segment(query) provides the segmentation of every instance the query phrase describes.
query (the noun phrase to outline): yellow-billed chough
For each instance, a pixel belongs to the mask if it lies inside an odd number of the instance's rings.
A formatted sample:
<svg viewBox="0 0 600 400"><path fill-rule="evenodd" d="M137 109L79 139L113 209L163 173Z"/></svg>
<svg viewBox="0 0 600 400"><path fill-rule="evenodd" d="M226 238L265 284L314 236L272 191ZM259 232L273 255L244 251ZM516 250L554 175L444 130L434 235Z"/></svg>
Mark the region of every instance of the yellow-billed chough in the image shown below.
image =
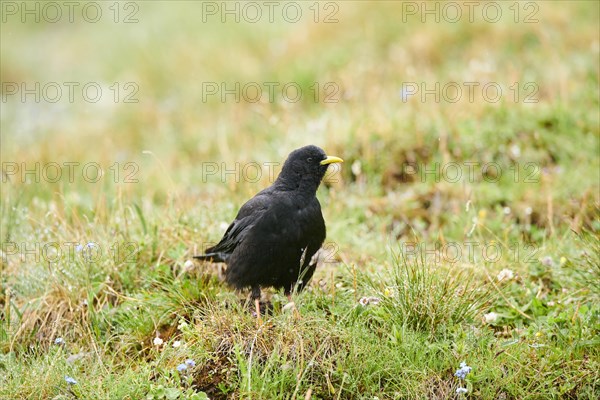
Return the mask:
<svg viewBox="0 0 600 400"><path fill-rule="evenodd" d="M320 148L312 144L293 151L288 157L276 181L269 187L261 191L241 207L235 219L229 226L218 244L206 250L205 254L194 258L209 261L227 263L226 281L237 289L252 288L251 295L255 302L257 316L260 316L259 305L261 287L272 287L283 289L288 297L295 286L301 291L314 274L317 262L311 263L312 257L320 248L326 236L326 229L316 192L330 164L343 162L341 158L329 156Z"/></svg>

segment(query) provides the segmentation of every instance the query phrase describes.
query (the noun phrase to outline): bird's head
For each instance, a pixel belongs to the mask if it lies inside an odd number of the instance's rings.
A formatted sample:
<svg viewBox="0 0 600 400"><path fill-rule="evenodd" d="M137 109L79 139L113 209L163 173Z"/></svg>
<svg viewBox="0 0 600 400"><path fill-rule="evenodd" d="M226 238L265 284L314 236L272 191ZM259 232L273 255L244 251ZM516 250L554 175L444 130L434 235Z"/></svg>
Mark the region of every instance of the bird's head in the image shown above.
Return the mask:
<svg viewBox="0 0 600 400"><path fill-rule="evenodd" d="M327 156L323 149L313 145L309 145L292 151L285 162L278 180L286 186L292 189L298 189L303 188L316 191L330 164L344 162L341 158L331 156Z"/></svg>

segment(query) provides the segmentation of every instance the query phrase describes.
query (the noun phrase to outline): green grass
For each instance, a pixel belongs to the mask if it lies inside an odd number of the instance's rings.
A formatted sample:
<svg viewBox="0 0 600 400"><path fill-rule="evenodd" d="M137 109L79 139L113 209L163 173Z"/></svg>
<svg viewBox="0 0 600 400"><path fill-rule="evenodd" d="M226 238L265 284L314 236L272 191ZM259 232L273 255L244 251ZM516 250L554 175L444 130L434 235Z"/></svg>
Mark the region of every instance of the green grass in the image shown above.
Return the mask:
<svg viewBox="0 0 600 400"><path fill-rule="evenodd" d="M309 16L298 23L221 23L218 17L202 24L201 6L186 2L139 2L136 24L114 24L107 2L99 23L21 23L17 16L3 22L0 70L4 97L7 82L99 82L106 96L101 103L62 100L55 104L11 95L1 103L2 146L0 310L0 399L435 399L462 398L503 399L597 399L600 395L600 187L599 5L594 2L538 2L537 23L516 23L506 2L501 21L421 22L419 14L404 21L400 2L338 2L337 24L314 23ZM273 310L258 326L245 296L224 285L217 265L191 264L191 257L219 239L243 202L271 182L264 163L281 163L290 150L312 142L346 161L318 190L328 231L323 259L308 289L293 298L302 318L287 310L284 293L265 291ZM306 95L298 103L259 101L203 99L202 83L296 82ZM499 83L505 92L498 103L487 102L479 93L471 103L465 95L456 103L416 95L403 102L400 92L407 82L426 83L428 88L453 82ZM44 165L79 161L71 183L66 168L56 183L44 179ZM138 103L113 102L110 86L117 81L123 95L127 82L136 83ZM96 182L86 182L81 167L98 162L105 174ZM339 89L335 103L323 102L328 81ZM39 162L40 178L21 179L20 168L34 169ZM264 166L261 176L242 175L249 162ZM473 368L464 381L454 375L462 361ZM237 168L239 175L209 174L207 168ZM536 84L535 103L525 103L529 83ZM449 163L462 169L462 178L453 181ZM180 372L176 368L190 358L196 365ZM312 97L313 83L319 82L320 102ZM509 87L517 81L520 89L518 102ZM521 3L521 17L532 10ZM68 386L66 375L78 382ZM469 390L457 396L458 386Z"/></svg>

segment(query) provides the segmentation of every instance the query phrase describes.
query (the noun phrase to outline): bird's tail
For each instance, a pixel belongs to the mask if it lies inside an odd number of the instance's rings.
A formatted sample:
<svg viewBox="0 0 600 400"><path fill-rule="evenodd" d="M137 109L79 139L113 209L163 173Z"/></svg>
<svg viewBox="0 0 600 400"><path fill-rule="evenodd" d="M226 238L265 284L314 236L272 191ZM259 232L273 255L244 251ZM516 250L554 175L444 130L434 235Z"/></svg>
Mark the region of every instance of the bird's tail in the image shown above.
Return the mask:
<svg viewBox="0 0 600 400"><path fill-rule="evenodd" d="M218 263L221 262L226 262L226 260L223 256L222 253L209 253L207 254L194 256L193 258L202 261L206 261Z"/></svg>

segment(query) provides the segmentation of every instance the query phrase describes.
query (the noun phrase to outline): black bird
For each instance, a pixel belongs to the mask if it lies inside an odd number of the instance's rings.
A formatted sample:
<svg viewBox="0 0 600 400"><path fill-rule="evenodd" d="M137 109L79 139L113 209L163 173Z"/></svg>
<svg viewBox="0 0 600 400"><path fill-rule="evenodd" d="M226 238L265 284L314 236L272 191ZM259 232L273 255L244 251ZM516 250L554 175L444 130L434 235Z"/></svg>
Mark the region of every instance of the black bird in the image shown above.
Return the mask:
<svg viewBox="0 0 600 400"><path fill-rule="evenodd" d="M241 207L235 219L229 226L218 244L206 250L205 254L194 258L201 260L227 263L227 268L225 276L227 283L239 290L251 288L251 296L255 303L257 317L260 318L259 301L262 287L272 287L283 289L288 298L295 286L301 291L311 278L318 262L311 263L312 257L320 248L326 236L326 229L316 192L330 164L344 162L340 158L327 155L320 147L309 145L298 149L290 153L276 181L269 187L261 191Z"/></svg>

